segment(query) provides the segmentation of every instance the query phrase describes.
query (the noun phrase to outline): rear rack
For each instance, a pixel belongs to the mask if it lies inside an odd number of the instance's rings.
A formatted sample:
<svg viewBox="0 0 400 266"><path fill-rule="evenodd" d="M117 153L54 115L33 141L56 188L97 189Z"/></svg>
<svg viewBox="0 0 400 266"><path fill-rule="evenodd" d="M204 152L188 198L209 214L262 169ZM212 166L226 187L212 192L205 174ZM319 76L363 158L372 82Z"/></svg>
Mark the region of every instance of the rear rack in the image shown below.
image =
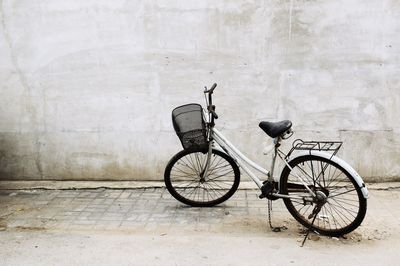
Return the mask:
<svg viewBox="0 0 400 266"><path fill-rule="evenodd" d="M291 149L286 156L287 159L295 150L310 150L308 151L314 150L331 152L332 153L332 157L337 154L343 143L344 142L338 141L304 141L301 139L296 139L293 143Z"/></svg>

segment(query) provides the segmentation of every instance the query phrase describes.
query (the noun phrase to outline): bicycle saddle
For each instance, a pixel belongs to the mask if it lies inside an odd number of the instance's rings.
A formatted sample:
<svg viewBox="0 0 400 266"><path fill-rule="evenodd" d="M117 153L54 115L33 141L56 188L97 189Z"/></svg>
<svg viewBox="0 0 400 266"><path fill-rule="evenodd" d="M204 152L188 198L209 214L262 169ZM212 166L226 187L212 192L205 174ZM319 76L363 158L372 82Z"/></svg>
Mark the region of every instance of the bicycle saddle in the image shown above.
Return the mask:
<svg viewBox="0 0 400 266"><path fill-rule="evenodd" d="M259 127L269 136L272 138L275 138L279 136L292 127L292 122L288 120L282 120L284 121L274 122L263 121L259 123Z"/></svg>

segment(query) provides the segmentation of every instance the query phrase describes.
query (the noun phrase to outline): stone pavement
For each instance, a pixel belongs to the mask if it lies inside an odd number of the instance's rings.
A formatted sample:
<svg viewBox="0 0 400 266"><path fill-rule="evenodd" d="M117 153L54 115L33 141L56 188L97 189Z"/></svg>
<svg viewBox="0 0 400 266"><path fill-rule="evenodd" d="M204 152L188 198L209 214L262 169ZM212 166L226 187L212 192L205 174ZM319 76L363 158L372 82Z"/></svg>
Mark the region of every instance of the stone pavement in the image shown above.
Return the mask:
<svg viewBox="0 0 400 266"><path fill-rule="evenodd" d="M184 206L171 197L165 188L87 189L58 190L38 189L20 190L0 189L0 265L162 265L289 265L397 265L400 258L398 247L400 239L400 209L398 205L400 193L399 185L394 185L392 189L385 189L388 185L384 184L370 189L367 215L361 227L342 238L320 237L312 233L304 248L299 247L304 236L304 231L290 215L280 200L274 202L273 225L285 225L288 229L279 233L272 232L268 226L266 201L258 199L258 190L241 189L228 201L216 207L210 208L193 208Z"/></svg>
<svg viewBox="0 0 400 266"><path fill-rule="evenodd" d="M256 217L266 221L267 201L258 199L256 190L238 190L230 200L218 206L211 208L195 208L186 206L173 199L165 188L119 189L108 189L100 188L98 189L61 190L0 190L0 200L3 206L0 215L3 226L9 229L29 229L33 230L56 229L108 230L127 229L148 231L161 230L196 230L209 231L221 229L225 225L240 220L245 221L250 217ZM283 202L279 201L274 204L274 215L280 214L284 211Z"/></svg>
<svg viewBox="0 0 400 266"><path fill-rule="evenodd" d="M134 232L156 232L163 233L185 231L248 233L270 233L267 218L267 201L258 199L258 190L246 189L238 190L232 198L221 205L211 208L198 208L188 207L173 199L165 188L117 189L100 189L56 190L39 189L35 190L0 190L0 200L2 207L0 211L0 230L126 230ZM367 216L362 225L356 232L358 238L369 238L380 239L388 235L392 227L400 227L400 209L398 205L400 194L400 189L370 190L371 196L368 202ZM273 225L286 225L289 234L299 235L299 226L289 214L282 201L278 200L273 202Z"/></svg>

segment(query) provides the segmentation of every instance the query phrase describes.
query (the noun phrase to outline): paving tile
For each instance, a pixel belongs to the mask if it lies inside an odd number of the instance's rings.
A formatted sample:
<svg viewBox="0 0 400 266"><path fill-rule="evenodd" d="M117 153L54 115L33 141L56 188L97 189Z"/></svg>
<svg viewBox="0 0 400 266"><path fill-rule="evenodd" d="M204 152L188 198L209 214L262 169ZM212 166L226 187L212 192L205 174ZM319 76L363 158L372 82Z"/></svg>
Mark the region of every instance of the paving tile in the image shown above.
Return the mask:
<svg viewBox="0 0 400 266"><path fill-rule="evenodd" d="M98 221L96 220L75 220L71 222L71 225L94 225L98 223Z"/></svg>
<svg viewBox="0 0 400 266"><path fill-rule="evenodd" d="M57 220L68 221L75 220L75 216L63 215L55 215L53 218Z"/></svg>
<svg viewBox="0 0 400 266"><path fill-rule="evenodd" d="M0 191L0 200L4 207L0 212L8 227L76 229L89 229L114 230L122 228L133 230L155 231L159 228L168 228L168 230L191 230L210 231L230 226L231 230L235 222L243 220L238 226L247 227L252 225L245 222L251 219L267 224L267 201L258 199L258 190L240 190L228 201L218 206L209 208L193 208L180 203L171 196L165 188L149 189L103 189L59 190L51 191L45 190L23 191L17 191L15 195L11 196L9 191ZM398 208L398 200L400 196L400 190L393 190L389 191L371 191L371 197L368 203L368 208L373 210L373 214L367 211L366 228L370 220L381 223L387 228L386 224L399 226L400 220L400 212ZM273 201L273 219L278 224L288 220L293 220L286 209L282 200Z"/></svg>
<svg viewBox="0 0 400 266"><path fill-rule="evenodd" d="M138 221L131 221L123 220L119 226L119 227L123 229L134 229L139 230L143 228L146 224L146 223Z"/></svg>

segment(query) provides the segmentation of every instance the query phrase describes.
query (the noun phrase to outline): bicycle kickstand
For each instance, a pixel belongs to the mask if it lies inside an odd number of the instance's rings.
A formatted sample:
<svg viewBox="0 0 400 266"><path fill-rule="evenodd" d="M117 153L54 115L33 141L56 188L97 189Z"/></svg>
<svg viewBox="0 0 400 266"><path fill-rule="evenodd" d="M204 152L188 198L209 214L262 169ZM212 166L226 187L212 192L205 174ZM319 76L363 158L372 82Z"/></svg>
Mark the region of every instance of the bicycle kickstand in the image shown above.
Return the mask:
<svg viewBox="0 0 400 266"><path fill-rule="evenodd" d="M312 222L309 228L308 229L306 234L301 245L301 247L303 247L308 237L311 230L312 225L313 226L317 216L321 209L321 207L320 205L316 205L312 212L308 217L308 219L309 219L313 218ZM315 230L314 233L318 234Z"/></svg>

